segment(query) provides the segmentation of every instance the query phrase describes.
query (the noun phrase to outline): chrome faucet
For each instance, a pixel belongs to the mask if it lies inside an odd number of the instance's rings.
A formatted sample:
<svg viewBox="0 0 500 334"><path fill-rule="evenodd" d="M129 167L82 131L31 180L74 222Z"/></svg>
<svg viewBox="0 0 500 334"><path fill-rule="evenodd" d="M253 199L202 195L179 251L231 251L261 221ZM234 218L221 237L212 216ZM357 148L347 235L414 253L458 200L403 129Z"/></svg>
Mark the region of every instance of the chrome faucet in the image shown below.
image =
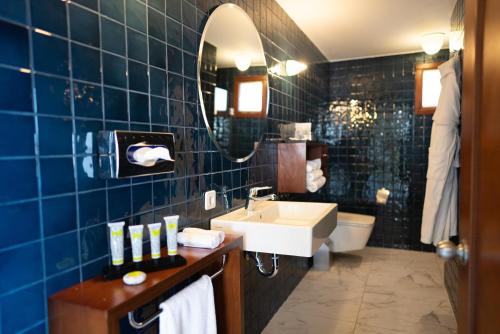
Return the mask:
<svg viewBox="0 0 500 334"><path fill-rule="evenodd" d="M258 197L258 195L259 191L264 190L269 190L273 188L270 186L265 186L263 187L254 187L250 188L248 194L245 205L245 209L248 211L253 211L254 202L257 201L276 200L278 195L274 194L270 194L265 196Z"/></svg>

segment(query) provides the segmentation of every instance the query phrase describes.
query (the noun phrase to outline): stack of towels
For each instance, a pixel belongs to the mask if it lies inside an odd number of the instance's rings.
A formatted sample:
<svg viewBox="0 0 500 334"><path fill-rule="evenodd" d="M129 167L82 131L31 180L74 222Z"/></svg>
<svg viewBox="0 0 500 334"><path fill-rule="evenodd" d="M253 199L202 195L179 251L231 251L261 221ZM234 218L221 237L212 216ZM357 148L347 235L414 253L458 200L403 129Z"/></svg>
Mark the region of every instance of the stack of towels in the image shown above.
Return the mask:
<svg viewBox="0 0 500 334"><path fill-rule="evenodd" d="M311 160L307 161L306 166L306 187L309 192L315 192L319 190L319 189L325 185L326 179L321 169L321 159Z"/></svg>
<svg viewBox="0 0 500 334"><path fill-rule="evenodd" d="M208 230L197 228L184 228L183 232L179 232L177 236L177 242L185 246L200 248L207 248L212 249L217 247L224 241L225 237L225 233L222 231Z"/></svg>

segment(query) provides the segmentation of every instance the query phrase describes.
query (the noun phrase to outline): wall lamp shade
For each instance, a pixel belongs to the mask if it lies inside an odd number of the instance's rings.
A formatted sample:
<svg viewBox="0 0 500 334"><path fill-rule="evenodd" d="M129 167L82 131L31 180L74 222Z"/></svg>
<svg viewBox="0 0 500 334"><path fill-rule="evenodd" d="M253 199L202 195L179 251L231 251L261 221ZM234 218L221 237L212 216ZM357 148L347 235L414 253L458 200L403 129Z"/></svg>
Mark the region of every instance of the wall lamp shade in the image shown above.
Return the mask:
<svg viewBox="0 0 500 334"><path fill-rule="evenodd" d="M423 49L426 54L432 55L438 52L441 48L444 42L445 34L443 33L428 33L430 34L426 34L421 37L421 45Z"/></svg>
<svg viewBox="0 0 500 334"><path fill-rule="evenodd" d="M236 66L238 70L243 72L247 70L250 67L251 63L251 59L249 55L245 54L239 54L235 57L234 61Z"/></svg>
<svg viewBox="0 0 500 334"><path fill-rule="evenodd" d="M460 50L463 49L464 45L464 33L463 29L458 31L451 31L449 35L449 48L451 52L455 52Z"/></svg>
<svg viewBox="0 0 500 334"><path fill-rule="evenodd" d="M285 60L287 61L282 61L276 64L270 68L270 71L275 74L283 76L294 76L307 69L307 65L301 62L294 60Z"/></svg>

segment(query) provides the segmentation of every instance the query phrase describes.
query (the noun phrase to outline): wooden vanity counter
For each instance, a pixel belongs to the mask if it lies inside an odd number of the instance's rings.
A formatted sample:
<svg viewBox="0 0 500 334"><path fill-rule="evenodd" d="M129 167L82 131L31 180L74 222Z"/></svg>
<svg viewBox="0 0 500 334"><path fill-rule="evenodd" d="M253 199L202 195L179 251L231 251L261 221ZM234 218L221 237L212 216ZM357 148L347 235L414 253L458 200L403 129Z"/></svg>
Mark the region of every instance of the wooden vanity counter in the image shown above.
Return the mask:
<svg viewBox="0 0 500 334"><path fill-rule="evenodd" d="M178 284L198 273L205 273L210 275L221 268L223 254L227 255L226 263L222 274L213 281L216 304L218 332L223 333L243 333L243 279L241 262L243 240L241 236L226 235L225 242L215 249L208 249L192 248L179 246L178 251L188 262L185 266L149 273L145 282L136 286L126 286L121 279L106 281L99 277L88 280L56 293L49 298L49 319L50 333L80 333L84 334L111 333L119 333L120 329L119 320L124 317L130 312L150 302L159 297ZM167 256L166 250L162 248L162 256Z"/></svg>

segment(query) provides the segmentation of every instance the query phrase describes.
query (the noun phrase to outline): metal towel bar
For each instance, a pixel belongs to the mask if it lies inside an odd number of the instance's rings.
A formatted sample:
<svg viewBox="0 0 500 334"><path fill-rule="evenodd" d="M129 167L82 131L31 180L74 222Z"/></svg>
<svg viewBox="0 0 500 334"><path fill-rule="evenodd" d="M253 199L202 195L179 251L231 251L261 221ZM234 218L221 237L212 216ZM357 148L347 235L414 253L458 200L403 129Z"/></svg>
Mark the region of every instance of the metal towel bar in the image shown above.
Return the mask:
<svg viewBox="0 0 500 334"><path fill-rule="evenodd" d="M138 322L136 321L134 315L134 311L128 312L128 319L131 326L136 329L141 329L147 326L159 318L162 312L162 310L161 309L156 312L148 319L144 320L146 321ZM226 261L227 255L228 254L223 254L222 260L222 264L221 269L216 272L212 275L211 274L210 279L214 279L223 273Z"/></svg>

